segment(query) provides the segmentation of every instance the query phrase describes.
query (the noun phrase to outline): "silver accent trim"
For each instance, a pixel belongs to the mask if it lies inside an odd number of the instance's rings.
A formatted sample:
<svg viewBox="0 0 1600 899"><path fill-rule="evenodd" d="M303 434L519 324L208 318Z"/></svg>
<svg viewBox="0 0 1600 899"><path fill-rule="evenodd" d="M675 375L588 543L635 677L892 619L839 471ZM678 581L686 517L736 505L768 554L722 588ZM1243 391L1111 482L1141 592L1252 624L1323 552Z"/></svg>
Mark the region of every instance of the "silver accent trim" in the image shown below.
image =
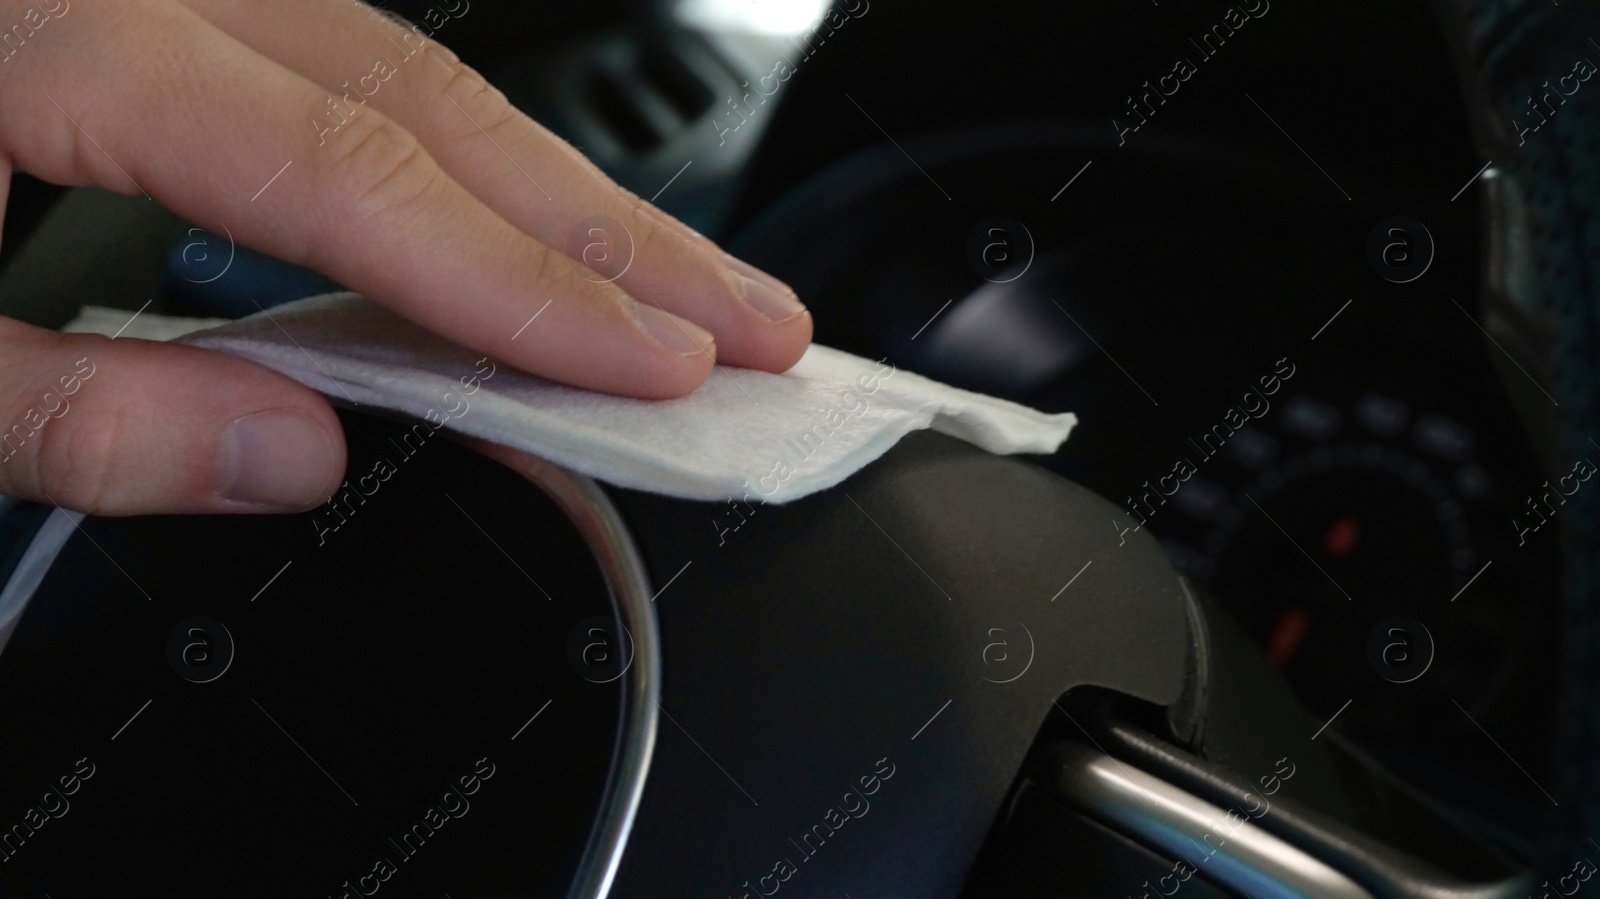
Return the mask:
<svg viewBox="0 0 1600 899"><path fill-rule="evenodd" d="M601 808L570 891L568 899L606 899L614 883L638 810L657 738L661 672L660 635L652 606L648 573L621 515L596 482L536 457L521 455L515 470L527 477L567 514L591 548L605 580L621 624L629 630L634 647L633 664L629 667L618 745ZM9 582L0 591L0 652L28 604L84 515L57 508L35 535Z"/></svg>
<svg viewBox="0 0 1600 899"><path fill-rule="evenodd" d="M0 594L0 654L3 652L23 613L59 554L76 530L84 515L57 507L34 535L18 564Z"/></svg>
<svg viewBox="0 0 1600 899"><path fill-rule="evenodd" d="M548 495L568 515L589 544L602 571L620 622L633 635L634 655L627 674L621 726L607 790L568 899L606 899L614 885L641 800L657 737L661 660L659 632L653 608L647 570L616 507L595 481L534 456L521 455L515 468Z"/></svg>
<svg viewBox="0 0 1600 899"><path fill-rule="evenodd" d="M1327 864L1245 820L1229 829L1228 812L1148 773L1086 747L1074 747L1054 773L1054 788L1087 811L1147 844L1158 847L1214 881L1260 899L1314 896L1330 899L1373 899L1367 890ZM1197 865L1191 859L1207 848L1207 835L1225 836L1225 841Z"/></svg>

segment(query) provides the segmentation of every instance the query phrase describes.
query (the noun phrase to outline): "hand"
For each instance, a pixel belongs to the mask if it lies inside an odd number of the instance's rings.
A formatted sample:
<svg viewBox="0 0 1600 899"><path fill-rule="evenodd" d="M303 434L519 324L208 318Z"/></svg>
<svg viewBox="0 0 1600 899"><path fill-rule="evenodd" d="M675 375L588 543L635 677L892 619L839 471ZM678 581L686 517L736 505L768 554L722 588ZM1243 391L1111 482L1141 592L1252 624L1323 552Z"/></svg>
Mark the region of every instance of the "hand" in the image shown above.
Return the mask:
<svg viewBox="0 0 1600 899"><path fill-rule="evenodd" d="M682 396L704 381L715 361L777 372L794 365L810 342L812 320L791 290L615 184L571 147L525 116L440 44L354 0L0 0L0 205L14 167L54 182L149 196L198 225L326 275L457 343L529 372L581 387L649 398ZM0 491L100 514L284 511L313 507L332 495L345 470L343 436L332 411L317 393L250 363L187 347L52 333L0 318ZM611 282L564 253L578 223L601 215L625 226L637 251L627 271ZM438 0L451 15L467 15L470 0ZM75 373L81 361L95 370L87 380Z"/></svg>

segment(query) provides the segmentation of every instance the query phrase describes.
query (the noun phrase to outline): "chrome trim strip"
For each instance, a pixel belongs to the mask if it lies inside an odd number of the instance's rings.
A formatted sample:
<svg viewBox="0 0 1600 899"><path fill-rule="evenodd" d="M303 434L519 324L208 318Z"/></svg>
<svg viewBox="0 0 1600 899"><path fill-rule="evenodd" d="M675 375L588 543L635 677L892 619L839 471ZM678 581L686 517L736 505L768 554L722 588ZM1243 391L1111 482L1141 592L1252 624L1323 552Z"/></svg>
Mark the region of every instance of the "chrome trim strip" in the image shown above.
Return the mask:
<svg viewBox="0 0 1600 899"><path fill-rule="evenodd" d="M9 580L0 591L0 653L4 650L23 613L59 554L73 535L84 515L78 512L70 512L58 507L53 511L33 537Z"/></svg>
<svg viewBox="0 0 1600 899"><path fill-rule="evenodd" d="M542 459L521 454L516 467L565 511L589 544L605 578L620 623L630 631L634 650L626 681L621 727L606 793L568 899L606 899L614 884L641 800L657 736L661 661L659 632L653 608L647 570L616 507L595 481Z"/></svg>
<svg viewBox="0 0 1600 899"><path fill-rule="evenodd" d="M638 810L657 738L661 671L660 639L646 567L618 510L594 480L534 457L521 455L516 468L565 511L591 548L608 588L617 617L632 637L633 659L628 669L618 741L600 810L569 895L570 899L606 899L614 883ZM75 532L83 514L56 509L34 537L10 580L0 592L0 651L58 555Z"/></svg>
<svg viewBox="0 0 1600 899"><path fill-rule="evenodd" d="M1052 787L1058 793L1140 841L1159 848L1217 882L1259 899L1315 896L1330 899L1373 899L1370 893L1350 878L1300 849L1249 823L1248 818L1230 827L1228 812L1152 775L1087 747L1074 747L1054 771ZM1208 849L1207 835L1226 839L1198 864L1191 860Z"/></svg>

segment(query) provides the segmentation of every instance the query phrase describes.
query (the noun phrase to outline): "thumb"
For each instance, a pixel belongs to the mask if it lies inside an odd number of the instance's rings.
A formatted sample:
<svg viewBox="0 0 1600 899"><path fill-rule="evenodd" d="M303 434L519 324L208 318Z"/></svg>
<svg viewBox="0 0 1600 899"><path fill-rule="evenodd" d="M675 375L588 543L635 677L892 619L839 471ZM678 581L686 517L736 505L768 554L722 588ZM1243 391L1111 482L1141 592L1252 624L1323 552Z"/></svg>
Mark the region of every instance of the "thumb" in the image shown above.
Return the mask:
<svg viewBox="0 0 1600 899"><path fill-rule="evenodd" d="M334 492L344 471L345 447L341 428L331 408L317 393L280 375L240 359L180 345L52 332L0 317L0 492L100 515L301 511L322 503Z"/></svg>

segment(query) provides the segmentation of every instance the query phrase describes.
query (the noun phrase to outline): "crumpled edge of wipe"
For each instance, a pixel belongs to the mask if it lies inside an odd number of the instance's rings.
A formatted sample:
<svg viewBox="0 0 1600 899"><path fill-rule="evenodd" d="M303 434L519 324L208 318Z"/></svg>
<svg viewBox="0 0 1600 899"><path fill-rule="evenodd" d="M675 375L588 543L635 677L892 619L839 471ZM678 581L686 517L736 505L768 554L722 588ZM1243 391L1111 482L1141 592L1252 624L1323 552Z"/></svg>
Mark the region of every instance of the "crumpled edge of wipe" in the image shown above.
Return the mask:
<svg viewBox="0 0 1600 899"><path fill-rule="evenodd" d="M952 387L909 372L897 371L899 395L922 401L916 405L901 404L868 440L819 467L798 467L771 492L753 489L749 473L681 470L608 440L607 456L597 456L595 449L550 426L538 435L498 425L494 413L448 418L441 425L454 432L523 451L617 486L699 501L754 499L779 505L832 487L877 459L913 430L932 429L996 453L1052 453L1066 440L1078 419L1071 413L1048 414L1016 403ZM238 356L279 372L338 401L347 398L359 406L371 406L420 420L414 409L434 407L440 395L460 389L455 380L425 368L414 368L364 355L343 355L327 348L236 331L238 322L181 336L179 342ZM371 305L353 294L331 294L276 308L280 319L295 308L351 308L352 304ZM423 331L427 339L416 361L451 360L472 352ZM541 410L499 393L482 391L472 401L489 409L501 405L506 417L524 409ZM807 352L859 358L828 347L813 345ZM520 372L516 374L562 391L577 390ZM361 365L366 376L357 380L343 370L346 365ZM601 461L608 459L637 470L609 470ZM589 438L615 438L616 431L595 429ZM652 404L670 401L615 398L622 403ZM587 426L570 420L553 420L549 425ZM260 322L263 313L239 321ZM373 305L374 315L393 315ZM305 368L307 358L317 371Z"/></svg>

